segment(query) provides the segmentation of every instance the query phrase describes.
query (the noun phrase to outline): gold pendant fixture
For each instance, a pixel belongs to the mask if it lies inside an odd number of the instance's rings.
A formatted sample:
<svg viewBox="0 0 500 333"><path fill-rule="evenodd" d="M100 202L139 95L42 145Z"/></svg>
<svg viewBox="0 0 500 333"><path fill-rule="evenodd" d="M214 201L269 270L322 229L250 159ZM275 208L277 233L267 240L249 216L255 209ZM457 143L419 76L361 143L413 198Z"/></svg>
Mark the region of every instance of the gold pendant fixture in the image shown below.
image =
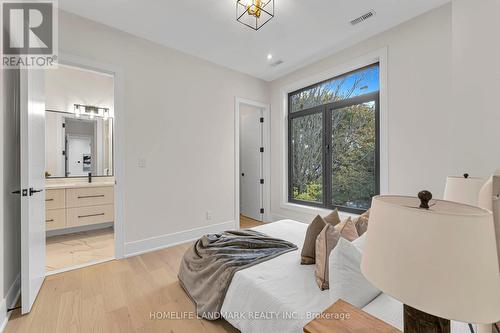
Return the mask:
<svg viewBox="0 0 500 333"><path fill-rule="evenodd" d="M261 0L254 0L253 3L254 4L247 4L247 10L248 14L254 16L258 18L260 18L261 14L261 7L260 9L261 4Z"/></svg>
<svg viewBox="0 0 500 333"><path fill-rule="evenodd" d="M237 0L236 7L236 17L237 21L255 30L259 29L270 20L274 17L274 0Z"/></svg>

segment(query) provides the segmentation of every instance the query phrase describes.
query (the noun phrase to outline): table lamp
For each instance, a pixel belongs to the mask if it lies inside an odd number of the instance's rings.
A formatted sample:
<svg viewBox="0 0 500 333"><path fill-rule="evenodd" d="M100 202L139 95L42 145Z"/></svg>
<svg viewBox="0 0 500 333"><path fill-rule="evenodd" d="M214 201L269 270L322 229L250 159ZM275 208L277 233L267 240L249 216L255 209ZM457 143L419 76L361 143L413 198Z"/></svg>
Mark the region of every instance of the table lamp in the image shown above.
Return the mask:
<svg viewBox="0 0 500 333"><path fill-rule="evenodd" d="M483 186L480 191L478 197L478 206L489 210L493 212L493 216L495 221L495 229L497 242L497 246L499 261L500 263L500 175L498 170L497 173L489 178Z"/></svg>
<svg viewBox="0 0 500 333"><path fill-rule="evenodd" d="M421 191L418 198L403 196L377 196L373 198L367 235L361 266L364 276L382 291L404 303L404 333L429 332L450 333L450 320L474 323L478 323L478 333L492 333L492 323L500 321L500 271L492 212L478 207L442 200L432 200L432 195L426 191Z"/></svg>
<svg viewBox="0 0 500 333"><path fill-rule="evenodd" d="M470 177L467 173L460 177L451 176L447 177L443 200L445 200L468 204L471 205L478 205L478 199L479 193L481 189L485 182L485 180L481 178L474 177Z"/></svg>

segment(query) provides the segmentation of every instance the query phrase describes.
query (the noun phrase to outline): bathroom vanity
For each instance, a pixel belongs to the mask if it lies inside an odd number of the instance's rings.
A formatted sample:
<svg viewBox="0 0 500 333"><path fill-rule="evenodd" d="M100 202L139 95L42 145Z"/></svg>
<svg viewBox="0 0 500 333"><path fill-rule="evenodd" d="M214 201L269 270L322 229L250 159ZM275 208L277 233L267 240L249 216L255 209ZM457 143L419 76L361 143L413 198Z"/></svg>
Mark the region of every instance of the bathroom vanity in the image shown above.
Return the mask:
<svg viewBox="0 0 500 333"><path fill-rule="evenodd" d="M46 207L46 231L66 229L70 232L71 228L114 222L114 181L113 177L107 177L94 183L86 183L79 179L63 179L59 180L55 179L47 180L46 185L45 205Z"/></svg>

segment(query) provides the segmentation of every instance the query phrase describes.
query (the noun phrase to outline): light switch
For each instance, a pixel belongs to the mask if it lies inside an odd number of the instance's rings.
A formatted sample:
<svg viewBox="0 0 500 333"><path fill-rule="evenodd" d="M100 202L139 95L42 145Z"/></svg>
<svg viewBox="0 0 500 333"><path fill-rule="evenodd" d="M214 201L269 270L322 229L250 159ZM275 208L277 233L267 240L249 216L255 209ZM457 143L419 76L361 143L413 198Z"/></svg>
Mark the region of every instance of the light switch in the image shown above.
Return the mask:
<svg viewBox="0 0 500 333"><path fill-rule="evenodd" d="M138 167L141 168L146 168L146 159L144 158L139 158L138 161Z"/></svg>

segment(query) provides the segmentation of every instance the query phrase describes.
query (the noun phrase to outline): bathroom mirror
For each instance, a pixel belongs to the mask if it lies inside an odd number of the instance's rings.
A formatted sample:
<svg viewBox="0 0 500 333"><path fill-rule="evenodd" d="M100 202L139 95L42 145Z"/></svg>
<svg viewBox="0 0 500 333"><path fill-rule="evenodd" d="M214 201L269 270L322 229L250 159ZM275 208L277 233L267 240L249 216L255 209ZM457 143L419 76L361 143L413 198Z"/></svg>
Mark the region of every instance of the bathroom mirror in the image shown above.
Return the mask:
<svg viewBox="0 0 500 333"><path fill-rule="evenodd" d="M94 176L113 176L113 119L100 117L78 116L74 114L54 111L46 111L46 178L77 177L87 177L90 172Z"/></svg>

